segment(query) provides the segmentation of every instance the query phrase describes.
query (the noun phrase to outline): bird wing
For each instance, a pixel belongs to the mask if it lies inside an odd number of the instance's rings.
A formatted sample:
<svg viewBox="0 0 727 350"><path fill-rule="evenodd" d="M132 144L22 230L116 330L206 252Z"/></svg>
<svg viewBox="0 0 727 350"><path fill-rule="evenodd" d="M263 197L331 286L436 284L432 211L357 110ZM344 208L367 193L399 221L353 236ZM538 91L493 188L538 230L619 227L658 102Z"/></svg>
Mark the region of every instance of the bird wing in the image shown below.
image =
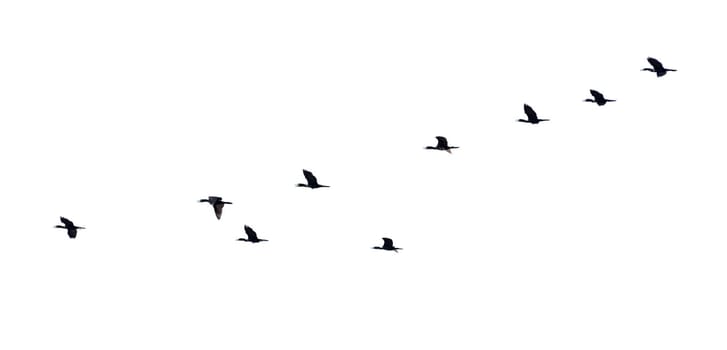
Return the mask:
<svg viewBox="0 0 727 350"><path fill-rule="evenodd" d="M382 247L382 248L387 249L393 249L393 240L385 237L381 239L383 239L384 243Z"/></svg>
<svg viewBox="0 0 727 350"><path fill-rule="evenodd" d="M437 148L448 148L448 142L446 138L442 136L437 136L435 137L437 140Z"/></svg>
<svg viewBox="0 0 727 350"><path fill-rule="evenodd" d="M246 225L244 227L245 232L248 237L248 240L253 241L258 240L258 238L256 232L250 227Z"/></svg>
<svg viewBox="0 0 727 350"><path fill-rule="evenodd" d="M308 185L316 185L318 184L317 179L311 172L307 170L303 170L303 173Z"/></svg>
<svg viewBox="0 0 727 350"><path fill-rule="evenodd" d="M68 227L73 227L75 226L72 221L64 217L60 217L60 221L65 225Z"/></svg>
<svg viewBox="0 0 727 350"><path fill-rule="evenodd" d="M595 90L590 90L591 95L597 100L603 99L604 97L601 93Z"/></svg>
<svg viewBox="0 0 727 350"><path fill-rule="evenodd" d="M648 57L647 60L652 66L655 70L663 70L664 68L661 62L654 58L650 57Z"/></svg>
<svg viewBox="0 0 727 350"><path fill-rule="evenodd" d="M536 113L529 105L525 104L524 105L524 111L529 121L537 121L537 115Z"/></svg>

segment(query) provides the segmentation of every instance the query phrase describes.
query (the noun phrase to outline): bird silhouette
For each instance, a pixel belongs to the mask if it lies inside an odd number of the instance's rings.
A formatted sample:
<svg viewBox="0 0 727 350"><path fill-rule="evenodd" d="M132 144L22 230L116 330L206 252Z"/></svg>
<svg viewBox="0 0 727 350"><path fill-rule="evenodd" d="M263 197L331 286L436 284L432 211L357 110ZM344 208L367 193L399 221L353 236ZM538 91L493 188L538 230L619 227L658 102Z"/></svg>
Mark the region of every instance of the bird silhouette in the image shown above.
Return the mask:
<svg viewBox="0 0 727 350"><path fill-rule="evenodd" d="M257 243L265 241L269 241L266 239L259 239L257 236L256 232L250 227L246 225L243 227L248 238L247 239L243 238L239 238L238 241L244 241L253 243Z"/></svg>
<svg viewBox="0 0 727 350"><path fill-rule="evenodd" d="M655 72L657 76L657 77L661 77L665 75L668 71L676 71L675 69L671 69L665 68L664 67L660 61L654 58L648 56L647 60L652 67L653 68L643 68L642 71L646 71Z"/></svg>
<svg viewBox="0 0 727 350"><path fill-rule="evenodd" d="M75 225L72 221L64 217L60 217L60 221L65 225L56 225L55 228L59 228L66 229L68 234L69 238L74 239L76 238L78 229L85 229L84 227L80 227L76 226Z"/></svg>
<svg viewBox="0 0 727 350"><path fill-rule="evenodd" d="M221 219L222 213L223 208L225 204L232 204L231 202L227 202L223 201L221 197L213 196L209 196L208 199L200 199L199 201L200 203L205 202L209 203L213 208L216 216L218 220Z"/></svg>
<svg viewBox="0 0 727 350"><path fill-rule="evenodd" d="M607 99L604 98L603 94L595 90L590 89L590 92L593 97L593 99L585 99L584 102L591 102L595 103L600 106L604 105L608 102L615 102L615 100Z"/></svg>
<svg viewBox="0 0 727 350"><path fill-rule="evenodd" d="M460 147L454 146L449 146L446 138L442 136L436 136L437 141L437 145L435 146L426 146L425 149L440 150L446 151L447 152L451 154L451 149L456 149Z"/></svg>
<svg viewBox="0 0 727 350"><path fill-rule="evenodd" d="M527 117L527 120L523 119L518 119L519 122L531 123L532 124L537 124L543 121L549 121L549 119L540 119L538 118L536 113L529 105L525 104L524 105L524 110Z"/></svg>
<svg viewBox="0 0 727 350"><path fill-rule="evenodd" d="M389 238L383 237L384 244L380 247L372 247L372 249L388 250L392 251L392 250L398 253L398 250L402 250L403 248L394 247L393 242L393 240Z"/></svg>
<svg viewBox="0 0 727 350"><path fill-rule="evenodd" d="M298 182L297 187L308 187L312 189L314 189L324 187L329 187L331 186L323 185L319 184L316 177L311 172L307 170L303 170L303 173L305 178L307 182L306 184L299 183Z"/></svg>

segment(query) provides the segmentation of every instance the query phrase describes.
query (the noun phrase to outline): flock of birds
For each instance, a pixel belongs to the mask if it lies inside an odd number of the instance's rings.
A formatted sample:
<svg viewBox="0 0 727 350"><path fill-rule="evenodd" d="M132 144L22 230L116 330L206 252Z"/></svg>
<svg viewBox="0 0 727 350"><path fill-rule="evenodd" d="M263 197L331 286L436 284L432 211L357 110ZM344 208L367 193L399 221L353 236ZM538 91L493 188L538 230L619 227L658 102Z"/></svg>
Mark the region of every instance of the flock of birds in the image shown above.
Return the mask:
<svg viewBox="0 0 727 350"><path fill-rule="evenodd" d="M214 196L209 196L208 198L199 200L200 203L209 203L213 208L216 218L220 221L224 205L233 203L225 201L220 197ZM674 69L665 68L660 61L649 56L647 60L651 67L642 69L642 71L648 71L656 73L657 78L665 75L670 71L677 71ZM70 220L64 217L60 217L60 221L64 224L54 226L57 228L65 229L70 239L75 239L79 229L86 229L83 227L77 226ZM306 183L298 183L296 187L305 187L313 189L331 187L329 186L320 184L311 171L303 170ZM524 111L527 119L518 119L519 122L534 124L550 120L540 118L530 105L524 104ZM451 150L460 148L456 146L450 146L447 139L442 136L436 136L437 142L436 146L426 146L425 149L446 151L451 154ZM603 94L595 90L589 90L593 98L585 99L584 102L591 102L596 104L602 106L609 102L615 102L615 100L605 98ZM250 227L245 224L244 229L247 238L239 238L238 241L243 241L253 243L263 242L268 240L258 238L257 233ZM380 247L376 246L371 248L397 252L403 248L395 247L391 238L383 237L384 244Z"/></svg>

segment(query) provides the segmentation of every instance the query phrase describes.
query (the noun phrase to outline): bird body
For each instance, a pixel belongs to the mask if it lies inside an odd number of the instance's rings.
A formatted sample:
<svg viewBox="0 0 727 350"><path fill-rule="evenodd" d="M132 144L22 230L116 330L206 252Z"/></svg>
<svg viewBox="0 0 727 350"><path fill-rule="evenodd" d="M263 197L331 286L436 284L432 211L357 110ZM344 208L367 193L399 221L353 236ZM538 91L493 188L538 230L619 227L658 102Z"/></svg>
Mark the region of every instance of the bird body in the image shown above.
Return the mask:
<svg viewBox="0 0 727 350"><path fill-rule="evenodd" d="M442 136L436 136L437 141L437 145L435 146L426 146L425 149L440 150L446 151L447 152L451 154L451 149L456 149L460 147L454 146L449 146L446 138Z"/></svg>
<svg viewBox="0 0 727 350"><path fill-rule="evenodd" d="M64 217L60 217L60 221L65 225L56 225L55 228L62 228L67 230L67 235L68 233L69 238L74 239L76 238L78 229L85 229L84 227L80 227L76 226L75 225L72 221Z"/></svg>
<svg viewBox="0 0 727 350"><path fill-rule="evenodd" d="M302 183L297 184L298 187L307 187L313 189L324 187L329 187L331 186L323 185L319 184L316 177L309 171L304 169L303 172L305 178L307 183L306 184L302 184Z"/></svg>
<svg viewBox="0 0 727 350"><path fill-rule="evenodd" d="M668 71L675 71L677 70L673 69L664 68L663 64L658 60L654 58L648 56L647 60L652 67L653 68L643 68L642 71L646 71L655 72L657 76L657 77L661 77L665 75Z"/></svg>
<svg viewBox="0 0 727 350"><path fill-rule="evenodd" d="M269 241L266 239L259 239L257 236L256 232L250 227L246 225L245 224L244 229L244 230L248 238L247 239L243 238L239 238L238 241L244 241L253 243L257 243L265 241Z"/></svg>
<svg viewBox="0 0 727 350"><path fill-rule="evenodd" d="M604 105L608 102L615 102L615 100L607 99L605 99L604 95L597 91L591 89L590 92L593 97L593 99L585 99L584 102L591 102L595 103L600 106Z"/></svg>
<svg viewBox="0 0 727 350"><path fill-rule="evenodd" d="M210 196L206 199L200 199L199 201L200 203L205 202L209 203L213 208L216 216L219 221L221 218L223 208L225 204L233 204L230 202L223 201L221 197L214 196Z"/></svg>
<svg viewBox="0 0 727 350"><path fill-rule="evenodd" d="M543 121L549 121L549 119L539 119L536 113L529 105L525 104L524 105L524 111L527 117L527 119L518 119L519 122L531 123L532 124L537 124Z"/></svg>
<svg viewBox="0 0 727 350"><path fill-rule="evenodd" d="M372 247L372 249L388 250L398 252L398 250L402 250L403 248L394 247L393 242L393 240L389 238L383 237L384 244L380 247Z"/></svg>

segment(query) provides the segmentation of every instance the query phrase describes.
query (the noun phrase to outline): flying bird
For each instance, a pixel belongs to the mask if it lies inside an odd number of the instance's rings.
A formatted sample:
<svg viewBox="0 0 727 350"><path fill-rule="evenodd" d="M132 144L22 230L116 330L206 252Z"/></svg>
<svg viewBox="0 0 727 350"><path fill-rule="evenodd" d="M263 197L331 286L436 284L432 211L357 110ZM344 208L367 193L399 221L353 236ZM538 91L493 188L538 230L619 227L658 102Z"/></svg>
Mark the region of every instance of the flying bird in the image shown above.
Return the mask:
<svg viewBox="0 0 727 350"><path fill-rule="evenodd" d="M230 202L222 201L222 197L213 196L209 196L208 199L200 199L199 201L200 203L205 202L209 203L213 208L216 216L218 220L221 219L222 213L223 208L225 204L233 204Z"/></svg>
<svg viewBox="0 0 727 350"><path fill-rule="evenodd" d="M66 229L68 234L69 238L74 239L76 238L78 228L79 229L85 229L84 227L80 227L76 226L75 225L72 221L64 217L60 217L60 221L65 225L56 225L55 228L59 228Z"/></svg>
<svg viewBox="0 0 727 350"><path fill-rule="evenodd" d="M657 77L661 77L665 75L668 71L675 71L677 70L673 69L664 68L661 62L654 58L648 56L647 60L649 63L653 68L643 68L642 71L646 71L655 72L657 76Z"/></svg>
<svg viewBox="0 0 727 350"><path fill-rule="evenodd" d="M442 136L436 136L437 141L437 145L435 146L426 146L425 149L440 150L446 151L447 152L451 154L451 149L456 149L460 147L454 146L449 146L446 138Z"/></svg>
<svg viewBox="0 0 727 350"><path fill-rule="evenodd" d="M593 97L593 99L585 99L584 102L591 102L595 103L600 106L604 105L608 102L615 102L615 100L607 99L604 98L603 94L595 90L590 89L590 92Z"/></svg>
<svg viewBox="0 0 727 350"><path fill-rule="evenodd" d="M244 227L245 232L247 236L247 239L243 238L239 238L238 241L244 241L253 243L257 243L265 241L269 241L266 239L259 239L257 236L256 232L250 227L246 225Z"/></svg>
<svg viewBox="0 0 727 350"><path fill-rule="evenodd" d="M402 250L403 248L394 247L392 239L384 237L385 238L382 238L384 242L383 246L379 247L372 247L372 249L391 250L398 252L398 250Z"/></svg>
<svg viewBox="0 0 727 350"><path fill-rule="evenodd" d="M531 123L532 124L537 124L543 121L549 121L549 119L540 119L538 118L536 113L529 105L525 104L524 105L524 110L527 117L527 120L523 119L518 119L519 122Z"/></svg>
<svg viewBox="0 0 727 350"><path fill-rule="evenodd" d="M329 187L331 186L323 185L319 184L316 177L311 172L307 170L303 170L303 173L305 178L307 182L306 184L299 183L298 182L297 187L308 187L312 189L314 189L324 187Z"/></svg>

